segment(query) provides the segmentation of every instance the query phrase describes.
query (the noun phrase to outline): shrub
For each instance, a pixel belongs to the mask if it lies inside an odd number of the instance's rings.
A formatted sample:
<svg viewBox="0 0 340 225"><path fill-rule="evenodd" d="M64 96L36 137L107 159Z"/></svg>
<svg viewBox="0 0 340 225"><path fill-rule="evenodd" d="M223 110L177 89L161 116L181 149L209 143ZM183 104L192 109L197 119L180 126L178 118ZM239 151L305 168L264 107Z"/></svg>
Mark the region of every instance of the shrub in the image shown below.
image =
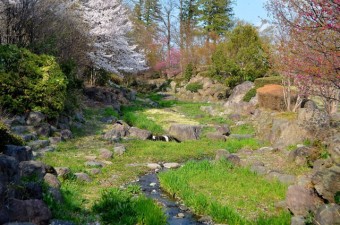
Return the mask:
<svg viewBox="0 0 340 225"><path fill-rule="evenodd" d="M2 152L5 145L9 145L9 144L21 146L24 145L24 141L18 136L14 134L10 133L6 125L1 122L0 123L0 152Z"/></svg>
<svg viewBox="0 0 340 225"><path fill-rule="evenodd" d="M242 82L242 78L238 76L229 76L231 77L227 77L225 81L226 86L230 88L231 89L232 89L236 86Z"/></svg>
<svg viewBox="0 0 340 225"><path fill-rule="evenodd" d="M64 104L66 97L67 79L54 57L46 55L38 55L31 53L28 49L19 48L13 45L5 45L0 47L0 104L7 110L12 113L23 113L27 111L40 111L50 117L56 117L64 108Z"/></svg>
<svg viewBox="0 0 340 225"><path fill-rule="evenodd" d="M276 84L281 85L282 83L282 77L278 76L270 76L272 77L268 77L258 78L254 81L255 89L257 89L264 86L268 84Z"/></svg>
<svg viewBox="0 0 340 225"><path fill-rule="evenodd" d="M199 90L203 88L203 85L197 82L193 82L195 83L191 83L186 86L186 90L193 92L197 92Z"/></svg>
<svg viewBox="0 0 340 225"><path fill-rule="evenodd" d="M254 97L256 96L256 88L253 88L251 89L247 92L243 98L243 101L248 102Z"/></svg>
<svg viewBox="0 0 340 225"><path fill-rule="evenodd" d="M192 63L189 63L186 67L184 73L184 79L187 81L189 81L191 78L193 74L193 67Z"/></svg>

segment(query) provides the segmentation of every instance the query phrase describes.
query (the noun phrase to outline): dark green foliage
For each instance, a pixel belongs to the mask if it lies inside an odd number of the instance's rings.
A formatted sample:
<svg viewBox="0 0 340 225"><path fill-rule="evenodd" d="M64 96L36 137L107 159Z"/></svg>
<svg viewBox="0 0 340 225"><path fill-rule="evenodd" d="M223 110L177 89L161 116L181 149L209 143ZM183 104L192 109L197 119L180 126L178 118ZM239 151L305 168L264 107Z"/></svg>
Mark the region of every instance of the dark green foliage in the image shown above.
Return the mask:
<svg viewBox="0 0 340 225"><path fill-rule="evenodd" d="M253 88L251 89L247 92L243 98L243 101L248 102L254 97L256 96L256 88Z"/></svg>
<svg viewBox="0 0 340 225"><path fill-rule="evenodd" d="M264 76L267 72L269 68L267 53L265 51L265 46L259 36L258 32L254 26L247 24L238 24L232 31L227 34L226 41L219 44L212 56L212 63L211 74L220 78L221 79L226 79L226 85L232 87L244 81L253 81L257 78Z"/></svg>
<svg viewBox="0 0 340 225"><path fill-rule="evenodd" d="M336 204L340 204L340 191L337 191L334 197L335 202Z"/></svg>
<svg viewBox="0 0 340 225"><path fill-rule="evenodd" d="M0 123L0 152L2 152L5 145L9 145L10 144L20 146L24 145L24 141L20 137L16 135L11 133L8 129L6 125L1 122Z"/></svg>
<svg viewBox="0 0 340 225"><path fill-rule="evenodd" d="M64 108L64 104L66 97L67 79L58 64L52 56L44 55L40 56L32 53L28 50L22 48L20 49L13 45L0 46L0 105L12 113L22 113L33 110L36 111L40 111L51 117L56 117Z"/></svg>
<svg viewBox="0 0 340 225"><path fill-rule="evenodd" d="M194 64L190 63L186 66L184 73L184 79L187 81L189 81L191 78L193 74L193 65Z"/></svg>
<svg viewBox="0 0 340 225"><path fill-rule="evenodd" d="M101 222L104 224L127 225L141 224L150 225L159 225L166 224L166 220L164 215L162 211L152 200L140 195L139 196L135 196L127 191L125 191L115 188L113 188L108 190L103 193L101 199L95 204L93 208L94 212L100 214Z"/></svg>
<svg viewBox="0 0 340 225"><path fill-rule="evenodd" d="M282 77L278 76L273 76L269 77L264 77L255 79L254 83L255 87L255 89L257 89L264 86L268 84L276 84L281 85L282 83Z"/></svg>
<svg viewBox="0 0 340 225"><path fill-rule="evenodd" d="M203 85L197 82L193 82L195 83L191 83L186 86L186 90L193 92L197 92L199 90L203 88Z"/></svg>

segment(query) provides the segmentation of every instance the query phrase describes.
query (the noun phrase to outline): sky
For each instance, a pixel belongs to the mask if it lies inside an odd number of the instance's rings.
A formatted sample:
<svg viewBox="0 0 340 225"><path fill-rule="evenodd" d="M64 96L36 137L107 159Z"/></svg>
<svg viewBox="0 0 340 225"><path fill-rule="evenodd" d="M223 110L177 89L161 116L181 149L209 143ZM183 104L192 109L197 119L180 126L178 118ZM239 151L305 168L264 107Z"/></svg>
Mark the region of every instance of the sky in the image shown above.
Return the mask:
<svg viewBox="0 0 340 225"><path fill-rule="evenodd" d="M245 21L253 24L257 26L261 25L261 18L266 20L267 16L267 12L264 8L264 4L267 0L235 0L234 11L234 17Z"/></svg>

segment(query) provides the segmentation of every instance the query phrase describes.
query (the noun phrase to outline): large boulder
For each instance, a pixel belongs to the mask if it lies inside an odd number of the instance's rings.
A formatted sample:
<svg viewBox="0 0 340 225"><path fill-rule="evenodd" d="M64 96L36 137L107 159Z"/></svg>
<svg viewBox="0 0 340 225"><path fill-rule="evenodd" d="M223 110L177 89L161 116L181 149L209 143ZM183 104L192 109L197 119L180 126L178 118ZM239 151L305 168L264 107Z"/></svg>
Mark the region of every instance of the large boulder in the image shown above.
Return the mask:
<svg viewBox="0 0 340 225"><path fill-rule="evenodd" d="M117 121L113 126L112 129L104 134L104 139L114 141L127 136L129 133L129 131L130 127L125 123L121 121Z"/></svg>
<svg viewBox="0 0 340 225"><path fill-rule="evenodd" d="M233 103L239 103L243 101L243 98L248 91L254 87L254 86L253 82L247 81L241 84L236 86L232 91L232 94L229 96L228 101L228 102Z"/></svg>
<svg viewBox="0 0 340 225"><path fill-rule="evenodd" d="M180 141L193 140L198 140L200 136L201 132L201 128L202 127L193 125L177 124L172 124L169 130L169 134L174 137Z"/></svg>
<svg viewBox="0 0 340 225"><path fill-rule="evenodd" d="M0 154L0 203L3 202L4 198L7 197L13 197L14 193L13 191L8 191L7 188L7 184L10 183L15 183L17 182L19 178L18 167L18 162L15 158L6 155Z"/></svg>
<svg viewBox="0 0 340 225"><path fill-rule="evenodd" d="M329 202L333 203L335 202L335 198L336 193L340 191L340 166L335 165L330 168L323 168L323 169L316 172L312 178L312 181L314 185L314 187L320 196L325 199Z"/></svg>
<svg viewBox="0 0 340 225"><path fill-rule="evenodd" d="M129 130L129 136L135 138L142 140L146 140L150 138L152 134L150 131L137 128L138 127L131 127Z"/></svg>
<svg viewBox="0 0 340 225"><path fill-rule="evenodd" d="M31 148L27 147L11 145L6 145L3 153L6 155L14 157L17 161L21 162L22 161L28 161L32 159L32 157L33 157Z"/></svg>
<svg viewBox="0 0 340 225"><path fill-rule="evenodd" d="M306 128L308 130L313 132L320 131L325 131L323 130L329 128L330 124L330 117L326 111L321 110L316 107L307 107L308 105L309 104L305 105L306 108L300 108L298 111L298 124L302 127Z"/></svg>
<svg viewBox="0 0 340 225"><path fill-rule="evenodd" d="M320 203L320 201L316 194L311 189L307 189L301 186L297 185L293 185L288 188L286 196L286 204L289 210L296 216L307 216L310 211L314 212L317 208L317 207Z"/></svg>
<svg viewBox="0 0 340 225"><path fill-rule="evenodd" d="M20 222L24 222L29 221L37 225L47 225L52 216L51 212L45 203L41 200L36 199L28 200L24 200L12 199L9 203L8 212L10 221L6 221L9 222L16 221Z"/></svg>
<svg viewBox="0 0 340 225"><path fill-rule="evenodd" d="M298 165L306 165L308 162L312 164L319 156L319 153L317 149L311 147L301 146L303 147L299 147L289 153L288 160L290 162L294 162Z"/></svg>

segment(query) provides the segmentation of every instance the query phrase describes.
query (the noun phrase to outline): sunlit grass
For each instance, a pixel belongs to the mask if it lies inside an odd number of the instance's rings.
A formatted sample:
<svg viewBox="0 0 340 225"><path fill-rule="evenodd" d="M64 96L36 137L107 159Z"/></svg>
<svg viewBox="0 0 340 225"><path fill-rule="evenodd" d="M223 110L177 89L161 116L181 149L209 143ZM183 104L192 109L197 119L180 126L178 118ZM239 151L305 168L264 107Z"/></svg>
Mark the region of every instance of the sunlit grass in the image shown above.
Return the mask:
<svg viewBox="0 0 340 225"><path fill-rule="evenodd" d="M193 161L189 162L183 167L175 171L168 171L160 174L159 176L162 187L166 189L171 194L180 197L186 205L193 209L197 214L207 214L213 217L214 220L219 223L238 224L290 224L290 218L289 213L277 211L274 206L274 203L285 199L286 185L276 182L269 181L245 168L234 167L224 161L212 163L206 160L198 162Z"/></svg>

